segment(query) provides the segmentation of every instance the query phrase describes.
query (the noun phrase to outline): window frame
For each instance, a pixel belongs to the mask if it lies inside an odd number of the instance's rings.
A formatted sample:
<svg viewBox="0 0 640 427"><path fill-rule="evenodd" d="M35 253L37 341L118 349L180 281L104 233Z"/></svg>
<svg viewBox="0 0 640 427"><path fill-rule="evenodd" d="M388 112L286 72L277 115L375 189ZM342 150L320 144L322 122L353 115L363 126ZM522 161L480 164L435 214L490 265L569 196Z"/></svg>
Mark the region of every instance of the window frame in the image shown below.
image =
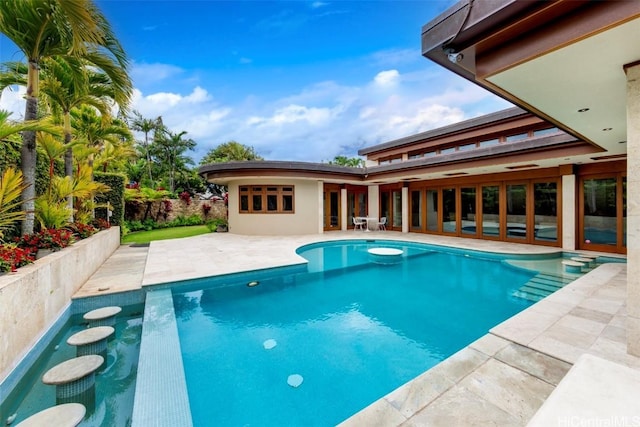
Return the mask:
<svg viewBox="0 0 640 427"><path fill-rule="evenodd" d="M254 185L242 185L238 187L238 212L241 214L295 214L295 185L290 185L252 184ZM243 197L246 197L246 209L243 209ZM254 200L259 202L260 208L256 210ZM275 208L273 208L273 198L275 195ZM290 203L286 203L285 200L290 197ZM284 209L289 206L290 204L290 209Z"/></svg>

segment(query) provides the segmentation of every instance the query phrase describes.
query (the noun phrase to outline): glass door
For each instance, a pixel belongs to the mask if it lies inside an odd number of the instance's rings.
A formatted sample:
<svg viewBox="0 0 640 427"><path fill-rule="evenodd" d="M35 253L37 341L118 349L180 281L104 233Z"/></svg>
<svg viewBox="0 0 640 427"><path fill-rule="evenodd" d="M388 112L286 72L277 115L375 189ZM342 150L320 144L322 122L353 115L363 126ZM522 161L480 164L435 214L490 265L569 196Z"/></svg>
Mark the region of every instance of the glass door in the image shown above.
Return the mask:
<svg viewBox="0 0 640 427"><path fill-rule="evenodd" d="M458 228L457 224L456 211L456 188L443 188L442 191L442 204L443 208L442 223L442 229L441 227L443 233L457 233Z"/></svg>
<svg viewBox="0 0 640 427"><path fill-rule="evenodd" d="M426 207L427 231L435 232L439 231L438 223L439 205L438 194L438 190L434 189L426 189Z"/></svg>
<svg viewBox="0 0 640 427"><path fill-rule="evenodd" d="M538 241L551 242L558 242L558 182L538 182L533 184L534 212L534 239Z"/></svg>
<svg viewBox="0 0 640 427"><path fill-rule="evenodd" d="M461 233L464 235L477 235L477 224L476 187L463 187L460 189L461 197L460 209L461 211Z"/></svg>
<svg viewBox="0 0 640 427"><path fill-rule="evenodd" d="M485 238L500 238L500 185L487 185L482 187L482 210L481 223L482 237Z"/></svg>
<svg viewBox="0 0 640 427"><path fill-rule="evenodd" d="M507 210L506 223L506 233L507 239L526 240L528 236L527 223L527 184L506 184L506 206Z"/></svg>
<svg viewBox="0 0 640 427"><path fill-rule="evenodd" d="M410 217L411 229L413 231L423 231L423 190L411 190L410 195L410 211L411 219Z"/></svg>
<svg viewBox="0 0 640 427"><path fill-rule="evenodd" d="M402 228L402 195L401 191L394 191L391 193L392 205L392 214L391 223L393 228L400 229Z"/></svg>
<svg viewBox="0 0 640 427"><path fill-rule="evenodd" d="M325 186L325 189L323 193L323 223L325 231L340 230L341 226L340 199L340 191L339 187Z"/></svg>

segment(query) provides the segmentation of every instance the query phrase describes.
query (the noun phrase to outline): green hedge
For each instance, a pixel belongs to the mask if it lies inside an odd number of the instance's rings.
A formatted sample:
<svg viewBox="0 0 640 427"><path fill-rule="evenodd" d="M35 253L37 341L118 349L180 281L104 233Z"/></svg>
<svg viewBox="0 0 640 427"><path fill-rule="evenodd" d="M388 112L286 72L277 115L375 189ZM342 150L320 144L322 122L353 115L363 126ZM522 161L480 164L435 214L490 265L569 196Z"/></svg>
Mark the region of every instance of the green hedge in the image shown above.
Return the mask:
<svg viewBox="0 0 640 427"><path fill-rule="evenodd" d="M110 173L104 173L94 172L94 180L107 185L111 188L107 193L96 196L96 204L100 205L105 204L108 202L111 204L113 211L110 221L112 225L120 225L124 224L124 193L126 177L122 174ZM107 215L106 208L96 208L96 218L106 219Z"/></svg>

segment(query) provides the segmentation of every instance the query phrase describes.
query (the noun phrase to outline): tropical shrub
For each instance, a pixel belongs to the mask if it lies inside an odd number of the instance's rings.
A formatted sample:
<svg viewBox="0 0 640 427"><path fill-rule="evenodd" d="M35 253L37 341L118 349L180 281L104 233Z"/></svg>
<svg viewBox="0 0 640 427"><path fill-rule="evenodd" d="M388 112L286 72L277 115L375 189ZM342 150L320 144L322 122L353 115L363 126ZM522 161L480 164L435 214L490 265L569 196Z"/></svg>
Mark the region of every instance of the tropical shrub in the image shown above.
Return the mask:
<svg viewBox="0 0 640 427"><path fill-rule="evenodd" d="M19 247L15 244L4 244L0 246L0 272L15 272L18 268L31 263L35 260L35 256L30 250Z"/></svg>
<svg viewBox="0 0 640 427"><path fill-rule="evenodd" d="M123 174L109 173L99 173L97 171L94 175L94 180L108 186L109 190L100 194L96 195L95 200L97 205L95 217L107 220L107 210L103 208L108 205L112 214L108 222L114 225L119 225L123 224L125 216L125 186L126 178Z"/></svg>
<svg viewBox="0 0 640 427"><path fill-rule="evenodd" d="M20 210L21 200L21 195L22 191L25 187L21 171L11 168L7 168L0 178L0 241L2 241L6 230L13 226L15 222L22 220L25 216L25 212Z"/></svg>
<svg viewBox="0 0 640 427"><path fill-rule="evenodd" d="M98 232L97 228L90 224L76 222L66 226L65 228L72 232L74 237L76 240L83 239L87 238L94 234Z"/></svg>
<svg viewBox="0 0 640 427"><path fill-rule="evenodd" d="M50 249L56 251L71 245L74 241L73 233L69 230L65 229L55 229L43 229L38 232L31 234L27 234L15 239L18 247L25 249L35 256L38 249Z"/></svg>

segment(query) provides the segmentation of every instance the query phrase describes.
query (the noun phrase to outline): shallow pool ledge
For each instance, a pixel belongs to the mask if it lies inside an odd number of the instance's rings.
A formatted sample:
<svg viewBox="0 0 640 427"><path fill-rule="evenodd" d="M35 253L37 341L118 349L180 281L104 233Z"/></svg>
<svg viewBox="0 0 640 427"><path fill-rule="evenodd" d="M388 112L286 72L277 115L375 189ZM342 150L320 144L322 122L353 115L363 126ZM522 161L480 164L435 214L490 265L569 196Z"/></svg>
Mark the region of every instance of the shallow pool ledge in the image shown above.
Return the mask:
<svg viewBox="0 0 640 427"><path fill-rule="evenodd" d="M140 350L132 422L132 427L145 427L149 426L162 427L171 427L178 426L193 427L179 340L171 290L147 291Z"/></svg>

